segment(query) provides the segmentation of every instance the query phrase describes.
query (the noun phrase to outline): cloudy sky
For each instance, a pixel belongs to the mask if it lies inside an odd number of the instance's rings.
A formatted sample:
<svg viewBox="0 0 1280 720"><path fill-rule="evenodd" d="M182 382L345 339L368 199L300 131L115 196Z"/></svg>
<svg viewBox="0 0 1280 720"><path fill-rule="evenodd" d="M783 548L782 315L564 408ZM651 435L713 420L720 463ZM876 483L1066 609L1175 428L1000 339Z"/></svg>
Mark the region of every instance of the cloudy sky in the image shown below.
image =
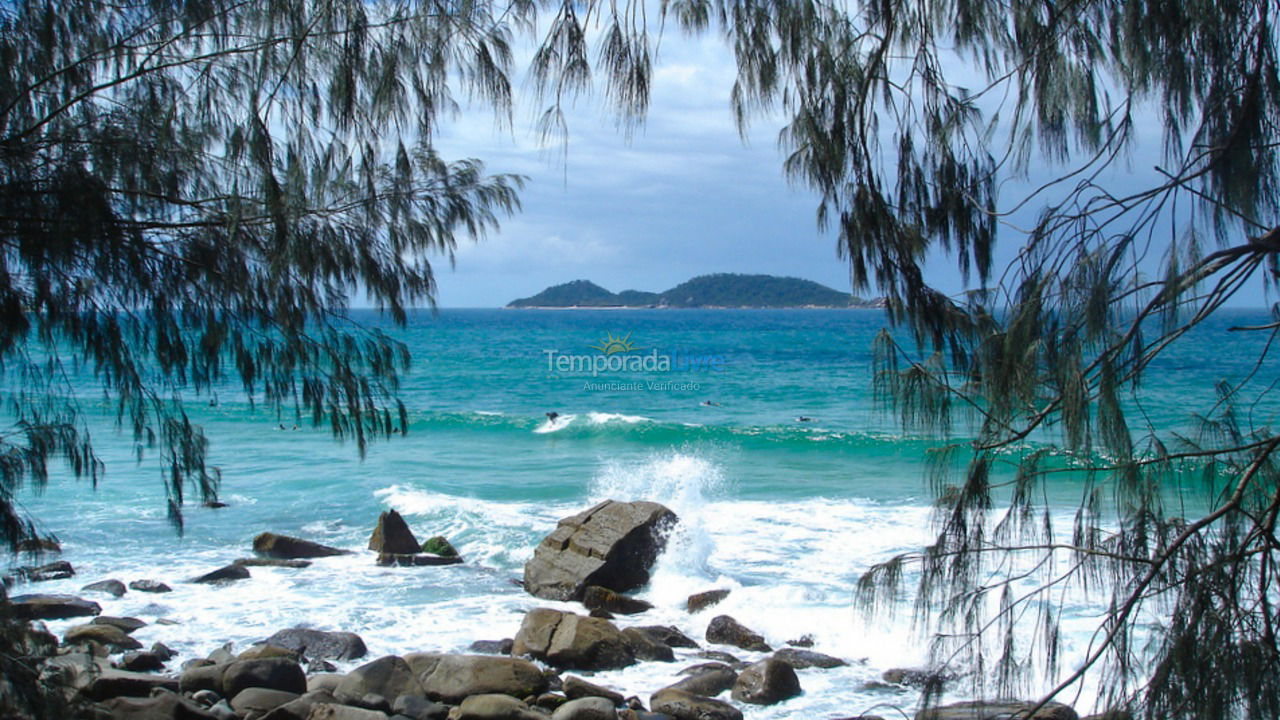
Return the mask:
<svg viewBox="0 0 1280 720"><path fill-rule="evenodd" d="M850 288L847 266L837 258L834 233L819 233L815 224L816 196L806 188L789 184L781 173L782 154L776 143L781 117L755 122L746 143L739 138L728 101L735 71L731 53L717 37L687 38L670 29L662 39L647 122L629 138L616 128L600 97L582 97L571 110L568 153L540 146L532 122L542 108L528 103L516 107L514 128L497 129L489 110L468 110L443 128L436 143L445 158L475 157L484 160L488 171L527 175L522 211L483 241L460 245L452 269L444 257L435 261L441 307L497 307L552 285L587 278L614 292L629 289L662 291L696 275L718 272L763 273L807 278L847 292ZM1148 181L1157 157L1139 150L1121 170L1134 183ZM962 289L951 262L945 260L930 265L930 282L950 293ZM998 246L997 265L1013 256L1016 244L1007 240ZM1234 302L1257 307L1267 302L1259 289Z"/></svg>

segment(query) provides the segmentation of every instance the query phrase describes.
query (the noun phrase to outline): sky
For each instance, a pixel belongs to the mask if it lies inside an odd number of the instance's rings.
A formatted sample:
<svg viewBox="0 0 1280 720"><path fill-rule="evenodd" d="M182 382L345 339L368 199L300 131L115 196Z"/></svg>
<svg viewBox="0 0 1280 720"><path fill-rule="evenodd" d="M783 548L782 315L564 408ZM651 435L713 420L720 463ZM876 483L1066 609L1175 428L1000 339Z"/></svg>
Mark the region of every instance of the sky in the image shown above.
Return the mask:
<svg viewBox="0 0 1280 720"><path fill-rule="evenodd" d="M521 194L523 209L479 242L462 241L453 258L433 257L440 307L497 307L550 286L587 278L613 292L631 289L660 292L697 275L720 272L755 273L800 277L850 292L849 267L838 258L834 231L820 232L816 224L817 197L810 189L787 182L781 170L784 157L777 143L782 116L755 120L745 142L739 134L728 102L736 70L730 49L714 34L690 38L670 29L662 36L647 121L629 137L616 126L601 96L582 96L570 110L568 149L543 147L533 127L541 106L520 102L519 81L513 126L498 128L489 109L468 108L441 129L435 144L445 159L475 157L485 161L487 172L524 174L528 182ZM1158 152L1139 149L1118 171L1120 184L1152 182ZM941 257L927 266L927 280L948 293L964 289L952 261ZM1013 258L1018 244L1006 238L997 244L996 268ZM1270 302L1258 288L1237 298L1233 304L1257 307ZM1002 197L1021 194L1016 182L1002 190Z"/></svg>

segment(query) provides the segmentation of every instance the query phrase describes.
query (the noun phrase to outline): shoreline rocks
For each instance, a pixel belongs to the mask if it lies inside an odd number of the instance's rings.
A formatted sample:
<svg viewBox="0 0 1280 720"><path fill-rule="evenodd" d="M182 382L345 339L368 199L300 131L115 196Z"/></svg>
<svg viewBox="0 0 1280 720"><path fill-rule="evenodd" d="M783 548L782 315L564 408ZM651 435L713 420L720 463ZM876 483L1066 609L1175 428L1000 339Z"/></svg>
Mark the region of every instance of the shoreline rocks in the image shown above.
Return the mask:
<svg viewBox="0 0 1280 720"><path fill-rule="evenodd" d="M527 655L559 668L588 670L615 669L635 664L637 656L626 638L614 624L604 619L589 617L547 608L537 608L527 613L515 638L512 653L518 656Z"/></svg>
<svg viewBox="0 0 1280 720"><path fill-rule="evenodd" d="M765 652L771 652L772 648L761 635L742 625L729 615L721 615L712 619L707 628L705 637L708 642L716 644L731 645L748 651Z"/></svg>
<svg viewBox="0 0 1280 720"><path fill-rule="evenodd" d="M255 553L266 557L284 559L303 559L344 555L349 554L348 551L339 549L302 539L268 532L264 532L255 537L253 541L253 549Z"/></svg>

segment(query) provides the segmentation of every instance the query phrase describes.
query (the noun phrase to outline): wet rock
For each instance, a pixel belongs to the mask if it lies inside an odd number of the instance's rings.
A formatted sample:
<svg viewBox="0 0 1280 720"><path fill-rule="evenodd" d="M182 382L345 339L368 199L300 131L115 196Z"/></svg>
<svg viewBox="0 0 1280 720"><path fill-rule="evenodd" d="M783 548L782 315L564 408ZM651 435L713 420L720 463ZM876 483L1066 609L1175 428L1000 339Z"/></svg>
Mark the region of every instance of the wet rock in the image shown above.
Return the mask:
<svg viewBox="0 0 1280 720"><path fill-rule="evenodd" d="M250 578L250 574L248 569L242 566L231 564L191 579L190 582L200 584L222 584Z"/></svg>
<svg viewBox="0 0 1280 720"><path fill-rule="evenodd" d="M90 699L99 701L121 696L136 697L149 697L157 688L176 692L178 688L178 680L159 675L114 669L104 669L82 689L82 693Z"/></svg>
<svg viewBox="0 0 1280 720"><path fill-rule="evenodd" d="M308 676L308 692L314 692L322 690L326 691L332 694L340 683L345 678L344 674L332 672L322 672Z"/></svg>
<svg viewBox="0 0 1280 720"><path fill-rule="evenodd" d="M509 638L501 640L479 640L472 643L468 648L473 652L487 654L506 655L510 655L513 645L513 640Z"/></svg>
<svg viewBox="0 0 1280 720"><path fill-rule="evenodd" d="M247 688L264 688L294 693L300 695L307 691L307 681L301 666L296 662L287 658L263 658L265 659L238 660L227 665L222 673L220 693L226 697L234 697L241 691Z"/></svg>
<svg viewBox="0 0 1280 720"><path fill-rule="evenodd" d="M132 580L127 587L140 592L157 593L165 593L173 591L169 586L162 582L149 579Z"/></svg>
<svg viewBox="0 0 1280 720"><path fill-rule="evenodd" d="M732 689L732 699L741 702L760 705L772 705L799 695L802 691L798 678L793 667L786 663L772 658L768 658L751 665L742 671Z"/></svg>
<svg viewBox="0 0 1280 720"><path fill-rule="evenodd" d="M796 670L814 667L828 669L847 665L847 662L839 658L812 651L793 648L778 649L773 655L774 658L790 665Z"/></svg>
<svg viewBox="0 0 1280 720"><path fill-rule="evenodd" d="M653 711L671 716L680 720L743 720L742 712L730 704L672 688L665 688L653 694L650 706Z"/></svg>
<svg viewBox="0 0 1280 720"><path fill-rule="evenodd" d="M278 567L296 569L301 569L309 567L313 564L310 560L296 559L288 559L269 557L253 557L249 558L237 558L232 564L247 567Z"/></svg>
<svg viewBox="0 0 1280 720"><path fill-rule="evenodd" d="M538 707L552 712L567 702L568 698L562 694L554 693L544 693L536 697L534 704Z"/></svg>
<svg viewBox="0 0 1280 720"><path fill-rule="evenodd" d="M916 720L1005 720L1009 718L1018 718L1022 720L1078 720L1078 715L1071 707L1057 702L1050 702L1033 714L1027 715L1037 703L1002 701L980 700L962 702L921 710L915 716Z"/></svg>
<svg viewBox="0 0 1280 720"><path fill-rule="evenodd" d="M253 645L239 654L236 659L241 660L258 659L276 657L282 657L301 662L302 659L301 654L297 651L263 642Z"/></svg>
<svg viewBox="0 0 1280 720"><path fill-rule="evenodd" d="M698 643L673 626L638 626L636 630L645 634L657 642L672 647L691 648L695 649L699 647Z"/></svg>
<svg viewBox="0 0 1280 720"><path fill-rule="evenodd" d="M10 608L14 618L22 620L47 620L100 615L102 609L97 603L68 595L49 595L29 594L10 597Z"/></svg>
<svg viewBox="0 0 1280 720"><path fill-rule="evenodd" d="M527 704L510 696L502 694L481 694L468 697L458 706L454 720L547 720L545 716L531 710Z"/></svg>
<svg viewBox="0 0 1280 720"><path fill-rule="evenodd" d="M162 643L156 642L150 647L149 652L157 656L164 662L168 662L176 656L176 653L171 649Z"/></svg>
<svg viewBox="0 0 1280 720"><path fill-rule="evenodd" d="M634 664L636 657L625 636L610 621L544 608L538 608L527 613L514 640L513 654L530 656L560 668L594 670L621 668Z"/></svg>
<svg viewBox="0 0 1280 720"><path fill-rule="evenodd" d="M552 720L617 720L618 714L614 703L607 699L600 697L586 697L578 699L570 700L557 708L551 716Z"/></svg>
<svg viewBox="0 0 1280 720"><path fill-rule="evenodd" d="M100 615L89 622L90 624L97 625L110 625L119 629L127 634L130 634L139 629L146 626L147 623L137 618L131 617L121 617Z"/></svg>
<svg viewBox="0 0 1280 720"><path fill-rule="evenodd" d="M375 561L377 565L385 567L395 566L406 567L443 566L461 564L463 559L456 557L449 557L427 554L402 554L380 553Z"/></svg>
<svg viewBox="0 0 1280 720"><path fill-rule="evenodd" d="M135 672L155 672L163 669L164 661L157 654L148 651L126 652L122 657L119 664L120 669Z"/></svg>
<svg viewBox="0 0 1280 720"><path fill-rule="evenodd" d="M740 659L730 653L714 650L702 650L696 656L710 660L724 663L735 667L740 665L745 666Z"/></svg>
<svg viewBox="0 0 1280 720"><path fill-rule="evenodd" d="M108 594L118 598L124 595L128 591L123 582L115 579L107 579L88 584L80 589L84 592L100 592Z"/></svg>
<svg viewBox="0 0 1280 720"><path fill-rule="evenodd" d="M392 706L392 712L396 715L402 716L411 720L446 720L449 712L448 706L430 701L424 698L410 695L402 695L395 700Z"/></svg>
<svg viewBox="0 0 1280 720"><path fill-rule="evenodd" d="M208 660L213 663L219 665L223 665L239 659L232 651L233 643L228 642L216 649L208 655Z"/></svg>
<svg viewBox="0 0 1280 720"><path fill-rule="evenodd" d="M455 705L470 695L503 694L518 698L539 694L547 689L548 683L542 671L533 663L516 658L473 655L415 653L403 656L423 688L427 698Z"/></svg>
<svg viewBox="0 0 1280 720"><path fill-rule="evenodd" d="M392 509L381 513L368 543L369 549L381 554L414 554L421 551L422 545L417 540L402 517L396 510Z"/></svg>
<svg viewBox="0 0 1280 720"><path fill-rule="evenodd" d="M118 651L142 649L141 643L131 637L124 631L112 625L100 624L86 624L72 627L65 632L62 640L69 645L86 642L94 642Z"/></svg>
<svg viewBox="0 0 1280 720"><path fill-rule="evenodd" d="M587 585L597 585L619 593L647 584L652 564L665 545L667 532L677 520L676 515L664 506L649 502L621 502L607 500L583 512L560 521L556 529L540 542L524 570L524 588L534 596L555 600L580 600Z"/></svg>
<svg viewBox="0 0 1280 720"><path fill-rule="evenodd" d="M611 613L627 615L641 613L652 609L653 605L640 599L629 597L600 586L591 585L586 587L583 592L582 603L588 610L601 610Z"/></svg>
<svg viewBox="0 0 1280 720"><path fill-rule="evenodd" d="M882 678L885 682L901 686L922 688L934 684L940 687L955 679L955 675L944 671L936 671L925 668L892 668L882 673Z"/></svg>
<svg viewBox="0 0 1280 720"><path fill-rule="evenodd" d="M222 677L225 667L218 665L193 665L185 667L179 678L179 689L185 694L193 693L201 691L210 691L222 696Z"/></svg>
<svg viewBox="0 0 1280 720"><path fill-rule="evenodd" d="M721 615L712 619L706 630L706 640L711 643L731 645L746 650L760 652L769 652L773 649L767 644L761 635L747 628L728 615Z"/></svg>
<svg viewBox="0 0 1280 720"><path fill-rule="evenodd" d="M421 547L421 551L447 557L458 557L459 554L455 547L443 536L433 536L423 543Z"/></svg>
<svg viewBox="0 0 1280 720"><path fill-rule="evenodd" d="M612 620L616 618L614 614L602 609L593 609L589 611L588 616L601 619Z"/></svg>
<svg viewBox="0 0 1280 720"><path fill-rule="evenodd" d="M731 591L728 589L717 589L703 592L689 596L686 602L686 610L690 613L695 613L717 604L729 596Z"/></svg>
<svg viewBox="0 0 1280 720"><path fill-rule="evenodd" d="M671 647L656 640L650 635L639 628L626 628L621 631L628 645L637 659L644 661L656 661L669 662L674 660L674 654Z"/></svg>
<svg viewBox="0 0 1280 720"><path fill-rule="evenodd" d="M331 659L339 661L359 659L367 654L367 647L358 634L346 632L332 632L296 627L277 632L267 639L266 643L298 652L312 659Z"/></svg>
<svg viewBox="0 0 1280 720"><path fill-rule="evenodd" d="M237 714L246 715L250 713L263 714L297 699L300 695L296 693L257 687L251 687L238 692L230 701L230 706Z"/></svg>
<svg viewBox="0 0 1280 720"><path fill-rule="evenodd" d="M359 701L367 695L378 695L384 698L395 698L402 695L424 696L426 692L419 682L414 672L405 660L397 656L385 656L356 668L346 675L333 691L335 698L340 702L373 709L370 705ZM390 710L389 701L386 709Z"/></svg>
<svg viewBox="0 0 1280 720"><path fill-rule="evenodd" d="M34 567L23 567L18 569L17 574L30 582L42 582L65 579L72 577L76 574L72 565L66 561L57 561L43 565Z"/></svg>
<svg viewBox="0 0 1280 720"><path fill-rule="evenodd" d="M620 705L625 701L622 694L599 685L594 684L575 676L565 676L563 683L563 691L565 696L572 700L589 697L605 698L614 706Z"/></svg>
<svg viewBox="0 0 1280 720"><path fill-rule="evenodd" d="M806 648L812 648L815 643L814 637L810 634L805 634L799 638L787 641L786 644L793 647Z"/></svg>
<svg viewBox="0 0 1280 720"><path fill-rule="evenodd" d="M293 537L264 532L256 537L253 542L253 550L258 554L269 557L289 559L327 557L348 554L347 551L327 546L317 543Z"/></svg>
<svg viewBox="0 0 1280 720"><path fill-rule="evenodd" d="M687 668L679 673L687 676L670 687L697 695L708 697L714 697L733 687L738 678L738 673L726 664L720 663L705 663Z"/></svg>

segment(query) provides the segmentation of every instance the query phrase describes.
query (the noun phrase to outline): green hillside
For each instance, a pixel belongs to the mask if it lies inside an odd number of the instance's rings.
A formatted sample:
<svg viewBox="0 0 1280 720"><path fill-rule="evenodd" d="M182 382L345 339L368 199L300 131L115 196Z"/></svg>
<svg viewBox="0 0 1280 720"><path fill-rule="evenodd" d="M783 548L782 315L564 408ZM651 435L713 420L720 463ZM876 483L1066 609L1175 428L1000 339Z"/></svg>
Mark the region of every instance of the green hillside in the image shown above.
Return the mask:
<svg viewBox="0 0 1280 720"><path fill-rule="evenodd" d="M516 308L547 307L655 307L678 308L788 308L811 307L834 308L879 306L878 301L867 301L809 280L785 277L722 273L696 277L662 293L628 290L615 294L587 280L577 280L548 288L533 296L512 301L507 307Z"/></svg>

